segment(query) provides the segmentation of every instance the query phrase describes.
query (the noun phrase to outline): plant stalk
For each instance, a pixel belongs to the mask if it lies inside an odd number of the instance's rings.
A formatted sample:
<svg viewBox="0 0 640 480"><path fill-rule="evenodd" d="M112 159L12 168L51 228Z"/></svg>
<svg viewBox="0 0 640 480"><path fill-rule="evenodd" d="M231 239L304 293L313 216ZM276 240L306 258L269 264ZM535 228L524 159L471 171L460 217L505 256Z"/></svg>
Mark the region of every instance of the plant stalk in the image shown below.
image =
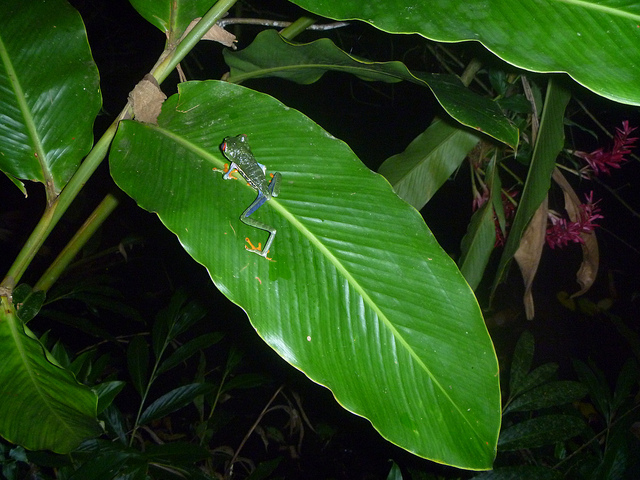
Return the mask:
<svg viewBox="0 0 640 480"><path fill-rule="evenodd" d="M175 69L178 64L200 40L204 34L208 32L238 0L219 0L178 44L173 50L169 47L154 67L150 73L156 78L159 84Z"/></svg>
<svg viewBox="0 0 640 480"><path fill-rule="evenodd" d="M10 298L14 286L18 283L39 249L79 192L106 156L110 145L115 135L120 120L131 117L132 113L131 105L128 101L122 111L99 140L59 195L47 208L0 285L0 292ZM207 31L235 4L237 0L220 0L215 4L184 39L173 49L167 49L150 73L161 83L194 46ZM81 237L85 243L88 237L82 236L71 240L74 244L69 251L80 248L85 244L79 241ZM52 265L47 272L53 274L62 264ZM47 281L43 275L42 285L50 285L51 278ZM111 212L117 205L117 199L113 198L108 201L116 203L112 205ZM92 216L89 220L95 221L96 217ZM82 229L90 228L85 224Z"/></svg>
<svg viewBox="0 0 640 480"><path fill-rule="evenodd" d="M39 249L84 185L107 154L109 146L115 134L119 120L128 109L128 104L121 114L110 126L96 144L54 202L46 208L43 215L31 234L3 280L1 286L12 289L19 281Z"/></svg>
<svg viewBox="0 0 640 480"><path fill-rule="evenodd" d="M303 16L298 19L290 25L283 29L280 33L281 37L291 40L304 31L309 27L314 24L316 20L312 18Z"/></svg>
<svg viewBox="0 0 640 480"><path fill-rule="evenodd" d="M93 235L118 205L120 201L115 194L109 193L104 198L60 253L34 286L34 290L41 291L47 291L55 282L66 269L73 260L79 251Z"/></svg>

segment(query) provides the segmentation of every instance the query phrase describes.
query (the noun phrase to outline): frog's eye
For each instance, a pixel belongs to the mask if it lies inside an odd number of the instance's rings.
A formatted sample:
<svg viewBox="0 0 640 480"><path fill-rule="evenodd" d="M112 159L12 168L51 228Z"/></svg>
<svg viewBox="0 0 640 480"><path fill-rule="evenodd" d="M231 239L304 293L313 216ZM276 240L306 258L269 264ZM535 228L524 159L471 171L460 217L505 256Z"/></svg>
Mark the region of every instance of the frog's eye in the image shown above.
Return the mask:
<svg viewBox="0 0 640 480"><path fill-rule="evenodd" d="M222 147L220 147L223 152L227 150L227 143L225 142L223 142L221 146Z"/></svg>

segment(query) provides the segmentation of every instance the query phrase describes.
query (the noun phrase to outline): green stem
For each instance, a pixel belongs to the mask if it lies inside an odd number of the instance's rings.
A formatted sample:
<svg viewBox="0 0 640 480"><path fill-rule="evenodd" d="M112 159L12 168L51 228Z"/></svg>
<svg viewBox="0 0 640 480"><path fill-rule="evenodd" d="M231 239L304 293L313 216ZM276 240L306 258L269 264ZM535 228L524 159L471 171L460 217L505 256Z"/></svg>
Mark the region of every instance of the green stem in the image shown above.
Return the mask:
<svg viewBox="0 0 640 480"><path fill-rule="evenodd" d="M482 62L475 58L474 57L468 65L465 70L462 74L460 78L464 86L468 87L478 71L482 68Z"/></svg>
<svg viewBox="0 0 640 480"><path fill-rule="evenodd" d="M131 106L128 102L122 111L96 144L54 202L48 205L43 215L20 252L0 285L0 291L10 293L19 281L39 249L72 202L107 154L110 145L115 135L119 121L131 117ZM167 49L150 73L161 83L201 38L224 14L238 0L220 0L207 13L193 29L174 49ZM48 283L43 279L44 284Z"/></svg>
<svg viewBox="0 0 640 480"><path fill-rule="evenodd" d="M262 411L241 442L228 464L227 472L230 472L240 453L240 452L248 439L255 430L261 421L268 411L271 405L275 400L278 395L284 388L284 383L276 391L272 396L265 406Z"/></svg>
<svg viewBox="0 0 640 480"><path fill-rule="evenodd" d="M179 43L174 50L168 49L151 71L151 74L161 83L177 65L200 40L205 33L210 30L237 1L238 0L219 0L194 27Z"/></svg>
<svg viewBox="0 0 640 480"><path fill-rule="evenodd" d="M524 183L522 179L514 172L502 162L501 161L500 166L500 167L513 177L519 185L523 185Z"/></svg>
<svg viewBox="0 0 640 480"><path fill-rule="evenodd" d="M279 33L284 38L291 40L304 31L310 26L314 24L316 20L312 18L303 16L298 19Z"/></svg>
<svg viewBox="0 0 640 480"><path fill-rule="evenodd" d="M157 378L157 372L161 361L168 344L168 337L166 337L162 347L156 358L148 381L144 391L141 396L141 400L132 431L129 443L130 448L132 446L137 432L140 426L139 422L143 412L144 407L152 385Z"/></svg>
<svg viewBox="0 0 640 480"><path fill-rule="evenodd" d="M210 409L209 414L206 419L203 419L204 426L204 431L200 439L200 445L202 446L210 440L207 436L207 432L209 428L209 423L211 419L216 408L223 391L223 387L225 384L227 376L230 372L227 368L224 373L221 379L215 396Z"/></svg>
<svg viewBox="0 0 640 480"><path fill-rule="evenodd" d="M155 363L150 377L145 389L142 393L140 404L137 412L136 417L129 441L129 446L131 447L135 439L136 434L140 426L139 421L142 415L143 409L152 384L155 380L154 376L157 369L158 364L159 360L157 359Z"/></svg>
<svg viewBox="0 0 640 480"><path fill-rule="evenodd" d="M119 200L114 194L109 193L100 203L81 227L41 277L34 287L34 290L46 291L51 287L72 261L80 250L119 204Z"/></svg>
<svg viewBox="0 0 640 480"><path fill-rule="evenodd" d="M43 215L31 234L2 282L3 287L12 287L17 284L43 243L84 185L107 154L109 146L116 132L117 124L121 116L129 109L125 108L120 116L115 120L96 144L54 202L47 207Z"/></svg>

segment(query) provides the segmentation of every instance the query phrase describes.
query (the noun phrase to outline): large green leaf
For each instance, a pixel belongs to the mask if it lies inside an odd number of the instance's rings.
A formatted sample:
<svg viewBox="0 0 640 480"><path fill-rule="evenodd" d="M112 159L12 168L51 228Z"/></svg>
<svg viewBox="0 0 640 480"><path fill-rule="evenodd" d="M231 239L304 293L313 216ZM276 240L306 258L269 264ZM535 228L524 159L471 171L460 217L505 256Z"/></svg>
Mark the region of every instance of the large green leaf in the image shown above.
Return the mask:
<svg viewBox="0 0 640 480"><path fill-rule="evenodd" d="M368 170L345 144L328 134L308 118L268 96L222 81L181 83L178 93L166 101L157 126L127 121L121 124L109 157L114 180L144 208L156 212L195 260L204 265L220 290L247 313L258 334L287 361L316 382L329 387L343 407L370 420L383 437L425 458L466 468L487 470L492 464L500 422L500 398L497 360L476 300L457 268L437 243L417 211L396 196L384 178ZM280 194L255 213L255 217L279 229L268 260L245 251L244 237L265 241L265 232L241 224L238 217L257 195L245 182L223 180L220 171L225 161L218 148L225 136L247 133L257 160L283 175Z"/></svg>
<svg viewBox="0 0 640 480"><path fill-rule="evenodd" d="M374 62L352 56L340 49L329 39L321 39L310 43L300 44L286 40L274 30L267 30L260 33L248 48L235 52L228 50L224 51L225 60L231 69L228 81L238 83L254 78L275 76L303 84L309 84L319 80L324 73L331 70L353 74L365 80L393 83L405 80L430 88L447 113L462 124L479 130L515 148L518 143L518 130L503 114L498 105L489 99L475 94L465 87L456 76L433 74L422 72L412 72L400 61Z"/></svg>
<svg viewBox="0 0 640 480"><path fill-rule="evenodd" d="M52 194L58 193L74 173L82 158L90 149L93 142L92 123L101 105L98 72L91 55L84 26L78 13L65 0L49 0L37 2L25 2L21 0L4 0L0 23L0 169L17 178L42 182Z"/></svg>
<svg viewBox="0 0 640 480"><path fill-rule="evenodd" d="M320 15L341 20L356 19L364 21L384 31L396 33L418 33L429 39L443 42L478 41L502 59L513 65L536 72L566 72L583 85L601 95L620 102L640 105L640 3L621 0L593 1L539 0L479 0L457 1L373 0L366 2L358 0L290 0L302 7Z"/></svg>
<svg viewBox="0 0 640 480"><path fill-rule="evenodd" d="M68 453L78 446L82 440L101 433L96 417L97 397L88 387L78 383L71 373L48 360L42 345L17 317L12 306L5 297L1 297L2 307L0 311L0 400L0 435L11 442L17 443L31 450L48 449L58 453Z"/></svg>

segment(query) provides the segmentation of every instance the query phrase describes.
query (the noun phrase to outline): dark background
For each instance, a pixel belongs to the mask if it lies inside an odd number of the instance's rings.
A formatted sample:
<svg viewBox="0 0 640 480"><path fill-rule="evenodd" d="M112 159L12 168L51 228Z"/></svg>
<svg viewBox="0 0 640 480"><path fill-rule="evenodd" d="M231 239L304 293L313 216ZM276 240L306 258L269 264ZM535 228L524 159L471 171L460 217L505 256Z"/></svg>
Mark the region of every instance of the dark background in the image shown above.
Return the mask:
<svg viewBox="0 0 640 480"><path fill-rule="evenodd" d="M246 409L248 420L282 382L301 394L305 411L313 424L332 425L336 432L328 442L308 430L297 467L309 478L352 478L385 478L391 457L401 465L450 475L454 471L417 458L383 440L367 422L341 409L327 390L316 385L283 361L258 338L243 313L216 290L204 268L193 261L181 248L176 238L162 227L156 216L143 211L127 198L106 223L94 241L106 248L135 237L126 260L116 252L88 268L84 275L106 272L117 277L126 299L142 311L154 312L165 305L168 293L182 286L206 303L212 313L212 329L224 331L228 340L243 351L246 372L260 372L272 379L256 398L239 400L238 409ZM501 287L487 318L503 370L523 329L532 331L536 340L536 365L551 361L560 363L560 379L575 379L570 359L593 360L606 374L612 385L622 364L632 354L627 342L603 315L589 316L568 310L555 299L558 292L579 290L574 277L580 262L580 248L576 246L565 250L545 251L535 284L536 320L525 321L521 304L523 283L514 267L506 284ZM329 73L312 86L302 86L275 79L257 80L246 85L270 94L284 103L305 113L335 136L347 142L364 163L374 170L388 157L400 152L442 112L428 90L405 82L393 85L364 82L348 75ZM153 65L164 46L164 35L138 15L127 1L71 0L86 22L91 48L101 76L103 109L94 126L97 139L125 104L128 93ZM593 189L605 216L598 232L601 251L600 277L587 297L595 301L613 299L613 311L638 333L638 269L640 261L637 238L640 201L637 185L640 167L635 158L603 181L609 189L596 183L582 186L584 192ZM343 50L374 60L403 60L410 69L434 71L440 67L421 38L413 35L392 36L356 22L342 31L304 34L299 42L329 35ZM454 176L422 211L426 221L446 251L456 259L472 211L468 169L464 167ZM2 271L6 271L42 212L44 197L41 186L29 183L27 200L4 178L0 178L0 238ZM98 170L46 244L23 280L32 284L100 199L115 188L105 164ZM634 126L640 125L637 110L600 98L572 83L573 96L585 103L611 133L626 119ZM181 64L190 79L220 78L226 71L220 45L203 41ZM303 12L285 1L242 3L246 16L293 20ZM600 131L598 139L582 129L567 125L567 147L588 151L611 144ZM51 329L64 341L79 348L90 340L73 328L43 321L32 328ZM475 43L449 47L465 61L477 55L491 65L506 67ZM573 122L596 128L573 101L566 112ZM237 33L239 49L247 46L261 27L244 27ZM264 456L260 442L247 444L245 455L257 459ZM168 96L175 92L177 77L174 73L161 87ZM477 291L481 305L488 307L488 284ZM124 322L110 325L116 331L129 332L138 327ZM611 189L623 198L634 212L623 207L611 193ZM236 445L241 431L228 435L229 444Z"/></svg>

